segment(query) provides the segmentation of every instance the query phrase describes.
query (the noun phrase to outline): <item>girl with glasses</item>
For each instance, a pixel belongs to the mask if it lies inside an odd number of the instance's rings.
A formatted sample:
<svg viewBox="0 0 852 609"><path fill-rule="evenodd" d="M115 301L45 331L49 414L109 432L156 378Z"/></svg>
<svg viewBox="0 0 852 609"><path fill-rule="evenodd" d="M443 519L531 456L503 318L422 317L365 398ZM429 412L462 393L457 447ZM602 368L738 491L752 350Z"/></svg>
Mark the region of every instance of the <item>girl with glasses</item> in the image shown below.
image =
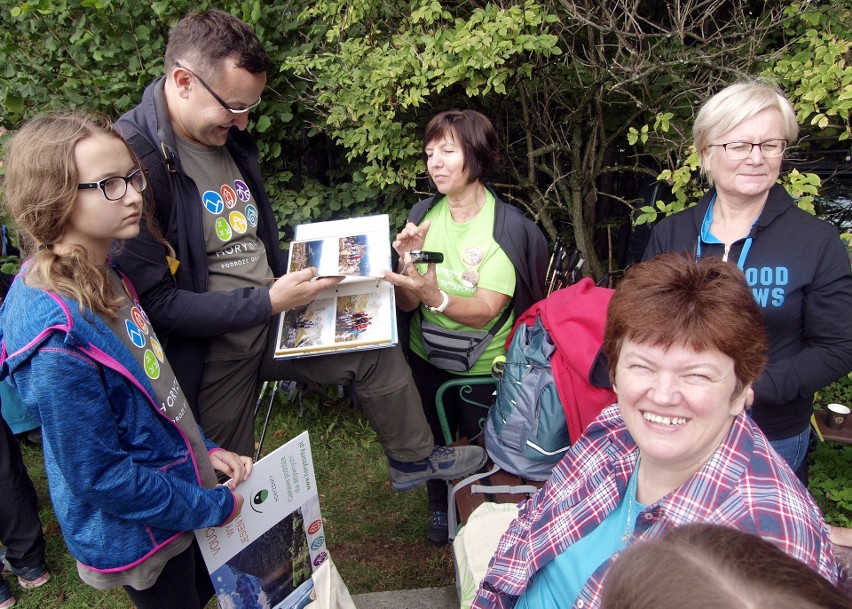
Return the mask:
<svg viewBox="0 0 852 609"><path fill-rule="evenodd" d="M0 311L2 350L0 374L18 387L27 410L41 422L50 493L68 548L77 560L79 576L98 590L123 586L137 607L202 608L214 592L192 531L232 521L240 513L242 498L231 490L251 473L251 459L219 449L204 438L131 284L107 256L114 242L136 237L143 214L146 181L135 157L107 120L84 114L63 114L39 117L24 125L9 141L6 159L6 207L22 232L30 236L34 252L16 279ZM218 486L215 470L232 479L228 486Z"/></svg>

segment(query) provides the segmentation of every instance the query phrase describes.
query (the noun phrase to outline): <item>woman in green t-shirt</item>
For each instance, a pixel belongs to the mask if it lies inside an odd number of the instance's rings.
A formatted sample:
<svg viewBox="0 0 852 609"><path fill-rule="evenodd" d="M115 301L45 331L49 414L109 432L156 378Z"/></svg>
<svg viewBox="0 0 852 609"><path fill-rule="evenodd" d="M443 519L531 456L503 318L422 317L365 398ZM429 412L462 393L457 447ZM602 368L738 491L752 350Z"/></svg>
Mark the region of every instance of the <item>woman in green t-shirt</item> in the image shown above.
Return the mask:
<svg viewBox="0 0 852 609"><path fill-rule="evenodd" d="M502 201L482 180L499 162L498 136L489 118L473 110L452 110L440 113L429 122L424 135L423 157L430 177L439 193L415 205L404 228L392 243L400 258L399 272L385 275L396 287L397 307L412 314L410 328L411 368L437 443L443 439L435 407L435 394L442 383L455 377L489 375L494 358L505 353L505 344L516 316L544 296L544 279L548 253L546 240L536 224ZM483 350L475 355L453 354L454 361L438 356L430 347L431 340L424 341L424 325L434 333L457 335L479 332ZM443 481L428 482L430 519L426 537L437 546L447 542L447 487ZM465 407L460 398L443 398L451 430L470 437L479 432L482 413ZM412 264L410 252L418 250L440 252L444 257L441 263ZM479 385L466 398L488 404L493 386Z"/></svg>

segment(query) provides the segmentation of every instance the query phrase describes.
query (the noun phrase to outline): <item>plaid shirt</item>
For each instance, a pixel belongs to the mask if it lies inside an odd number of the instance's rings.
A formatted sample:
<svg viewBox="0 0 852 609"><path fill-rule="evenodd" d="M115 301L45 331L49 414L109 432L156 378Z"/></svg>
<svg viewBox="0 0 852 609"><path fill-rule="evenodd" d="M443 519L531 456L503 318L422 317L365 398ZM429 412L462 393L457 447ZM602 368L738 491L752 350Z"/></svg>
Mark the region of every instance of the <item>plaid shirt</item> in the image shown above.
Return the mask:
<svg viewBox="0 0 852 609"><path fill-rule="evenodd" d="M724 525L757 535L775 544L791 556L807 564L833 583L837 582L837 569L825 522L812 498L746 414L736 417L729 433L709 461L684 484L638 514L634 533L629 543L658 537L676 526L698 522ZM472 606L479 609L513 607L535 573L574 543L594 530L620 503L639 455L638 449L621 418L616 404L604 410L556 467L548 483L534 496L522 505L517 518L502 537ZM598 568L582 589L574 604L577 609L589 609L599 607L604 576L616 554Z"/></svg>

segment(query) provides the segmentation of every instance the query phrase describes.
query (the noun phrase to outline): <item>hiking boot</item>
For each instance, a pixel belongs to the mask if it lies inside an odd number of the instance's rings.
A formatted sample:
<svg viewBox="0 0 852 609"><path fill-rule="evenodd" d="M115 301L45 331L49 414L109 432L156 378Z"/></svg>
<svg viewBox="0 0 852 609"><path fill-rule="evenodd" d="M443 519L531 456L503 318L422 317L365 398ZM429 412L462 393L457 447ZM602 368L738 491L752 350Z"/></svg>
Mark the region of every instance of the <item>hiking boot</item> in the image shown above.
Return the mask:
<svg viewBox="0 0 852 609"><path fill-rule="evenodd" d="M4 549L0 554L0 559L2 562L3 570L17 576L20 587L30 589L37 588L43 585L50 579L50 575L45 566L14 568L6 559L6 553ZM4 605L0 604L0 609L3 609ZM11 604L6 606L12 606Z"/></svg>
<svg viewBox="0 0 852 609"><path fill-rule="evenodd" d="M12 593L9 583L0 575L1 584L0 582L0 609L6 609L15 605L16 601Z"/></svg>
<svg viewBox="0 0 852 609"><path fill-rule="evenodd" d="M388 457L388 464L389 474L393 488L398 491L403 491L412 489L422 485L429 479L438 479L449 480L463 477L480 469L484 464L487 457L485 452L480 446L468 446L452 447L436 446L430 456L421 460L410 462L399 461Z"/></svg>
<svg viewBox="0 0 852 609"><path fill-rule="evenodd" d="M436 511L431 514L430 520L427 526L427 541L434 546L442 546L448 544L448 516L447 512L441 511Z"/></svg>

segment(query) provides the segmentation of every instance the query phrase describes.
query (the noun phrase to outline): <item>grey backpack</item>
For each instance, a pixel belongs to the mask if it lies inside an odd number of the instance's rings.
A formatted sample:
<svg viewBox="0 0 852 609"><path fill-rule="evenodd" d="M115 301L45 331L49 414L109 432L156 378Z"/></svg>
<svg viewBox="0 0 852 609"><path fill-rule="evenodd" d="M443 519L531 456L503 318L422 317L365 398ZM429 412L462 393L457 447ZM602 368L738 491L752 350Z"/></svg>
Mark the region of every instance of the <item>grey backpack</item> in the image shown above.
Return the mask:
<svg viewBox="0 0 852 609"><path fill-rule="evenodd" d="M496 401L489 411L484 433L486 450L492 461L503 469L522 478L539 481L547 480L553 468L571 445L568 427L551 367L550 359L556 348L541 319L537 318L534 325L519 324L511 341L498 385Z"/></svg>

